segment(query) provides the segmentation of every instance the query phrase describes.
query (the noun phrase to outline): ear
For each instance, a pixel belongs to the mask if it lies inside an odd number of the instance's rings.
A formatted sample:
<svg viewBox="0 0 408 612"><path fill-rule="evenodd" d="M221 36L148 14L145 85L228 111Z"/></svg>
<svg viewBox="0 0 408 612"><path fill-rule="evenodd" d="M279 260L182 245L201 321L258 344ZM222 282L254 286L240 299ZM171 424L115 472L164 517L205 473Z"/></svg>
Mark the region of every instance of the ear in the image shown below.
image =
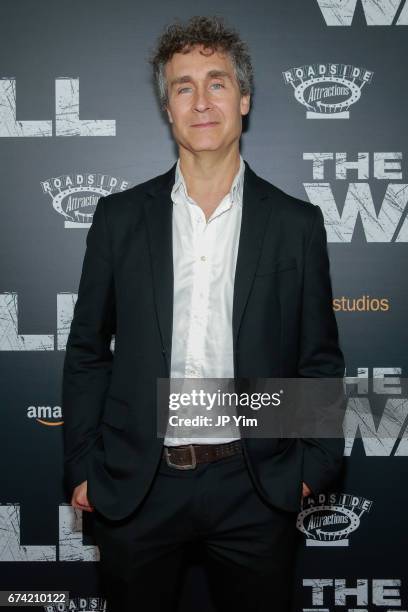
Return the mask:
<svg viewBox="0 0 408 612"><path fill-rule="evenodd" d="M166 110L168 117L170 123L173 123L173 119L170 111L168 107L169 106L166 106Z"/></svg>
<svg viewBox="0 0 408 612"><path fill-rule="evenodd" d="M240 109L241 115L245 115L249 113L250 107L250 94L246 94L246 95L241 96L240 105Z"/></svg>

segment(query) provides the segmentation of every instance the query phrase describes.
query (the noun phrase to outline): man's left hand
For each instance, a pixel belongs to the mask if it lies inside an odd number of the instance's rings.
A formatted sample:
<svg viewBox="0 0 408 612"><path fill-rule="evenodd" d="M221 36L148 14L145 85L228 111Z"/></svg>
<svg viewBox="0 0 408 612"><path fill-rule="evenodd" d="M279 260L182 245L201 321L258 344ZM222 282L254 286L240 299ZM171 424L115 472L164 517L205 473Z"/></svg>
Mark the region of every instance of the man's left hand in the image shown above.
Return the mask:
<svg viewBox="0 0 408 612"><path fill-rule="evenodd" d="M312 492L311 490L305 482L303 482L302 498L305 497L306 497L312 494Z"/></svg>

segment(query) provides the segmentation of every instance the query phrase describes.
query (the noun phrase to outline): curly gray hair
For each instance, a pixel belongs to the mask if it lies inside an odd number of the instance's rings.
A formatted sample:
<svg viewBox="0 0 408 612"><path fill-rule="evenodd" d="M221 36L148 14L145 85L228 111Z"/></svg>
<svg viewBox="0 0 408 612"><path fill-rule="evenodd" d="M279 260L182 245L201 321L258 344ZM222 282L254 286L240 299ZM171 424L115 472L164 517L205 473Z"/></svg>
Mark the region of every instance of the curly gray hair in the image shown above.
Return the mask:
<svg viewBox="0 0 408 612"><path fill-rule="evenodd" d="M167 25L157 41L156 47L149 56L148 60L153 69L154 80L158 95L161 109L164 110L168 104L168 89L164 70L166 64L176 52L187 53L196 45L201 44L206 48L228 53L234 68L241 95L253 94L253 69L247 44L242 40L237 32L231 28L225 26L223 18L218 16L192 16L185 25L177 19L172 24Z"/></svg>

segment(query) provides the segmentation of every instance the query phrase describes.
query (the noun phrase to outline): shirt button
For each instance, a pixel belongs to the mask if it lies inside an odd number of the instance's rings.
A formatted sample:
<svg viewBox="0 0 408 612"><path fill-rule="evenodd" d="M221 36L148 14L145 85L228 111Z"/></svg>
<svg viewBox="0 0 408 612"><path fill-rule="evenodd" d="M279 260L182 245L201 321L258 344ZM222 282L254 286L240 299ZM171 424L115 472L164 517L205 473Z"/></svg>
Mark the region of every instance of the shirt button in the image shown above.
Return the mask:
<svg viewBox="0 0 408 612"><path fill-rule="evenodd" d="M203 255L200 257L201 261L206 261L206 259L207 259L205 255Z"/></svg>

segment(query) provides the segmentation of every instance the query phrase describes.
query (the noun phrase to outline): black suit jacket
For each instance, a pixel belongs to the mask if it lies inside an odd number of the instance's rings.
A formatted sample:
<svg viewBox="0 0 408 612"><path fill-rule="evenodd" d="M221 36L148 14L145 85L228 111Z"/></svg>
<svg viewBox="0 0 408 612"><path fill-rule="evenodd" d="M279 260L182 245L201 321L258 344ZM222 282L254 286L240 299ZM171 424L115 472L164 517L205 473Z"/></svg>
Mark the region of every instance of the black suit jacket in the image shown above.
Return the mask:
<svg viewBox="0 0 408 612"><path fill-rule="evenodd" d="M163 439L156 436L156 379L169 377L172 333L173 276L172 253L172 210L171 191L175 176L175 163L167 172L132 188L99 199L86 240L87 244L74 314L67 343L63 374L62 402L64 419L64 462L66 483L70 492L82 481L88 480L88 499L101 513L112 519L124 518L134 510L146 495L161 457ZM245 160L242 220L233 297L233 332L235 377L344 377L344 365L332 303L332 295L325 229L320 208L290 196L257 175ZM339 473L344 449L343 439L267 439L244 439L244 455L256 488L266 502L294 513L299 510L303 480L317 493L326 488ZM111 349L111 335L115 336L114 353Z"/></svg>

